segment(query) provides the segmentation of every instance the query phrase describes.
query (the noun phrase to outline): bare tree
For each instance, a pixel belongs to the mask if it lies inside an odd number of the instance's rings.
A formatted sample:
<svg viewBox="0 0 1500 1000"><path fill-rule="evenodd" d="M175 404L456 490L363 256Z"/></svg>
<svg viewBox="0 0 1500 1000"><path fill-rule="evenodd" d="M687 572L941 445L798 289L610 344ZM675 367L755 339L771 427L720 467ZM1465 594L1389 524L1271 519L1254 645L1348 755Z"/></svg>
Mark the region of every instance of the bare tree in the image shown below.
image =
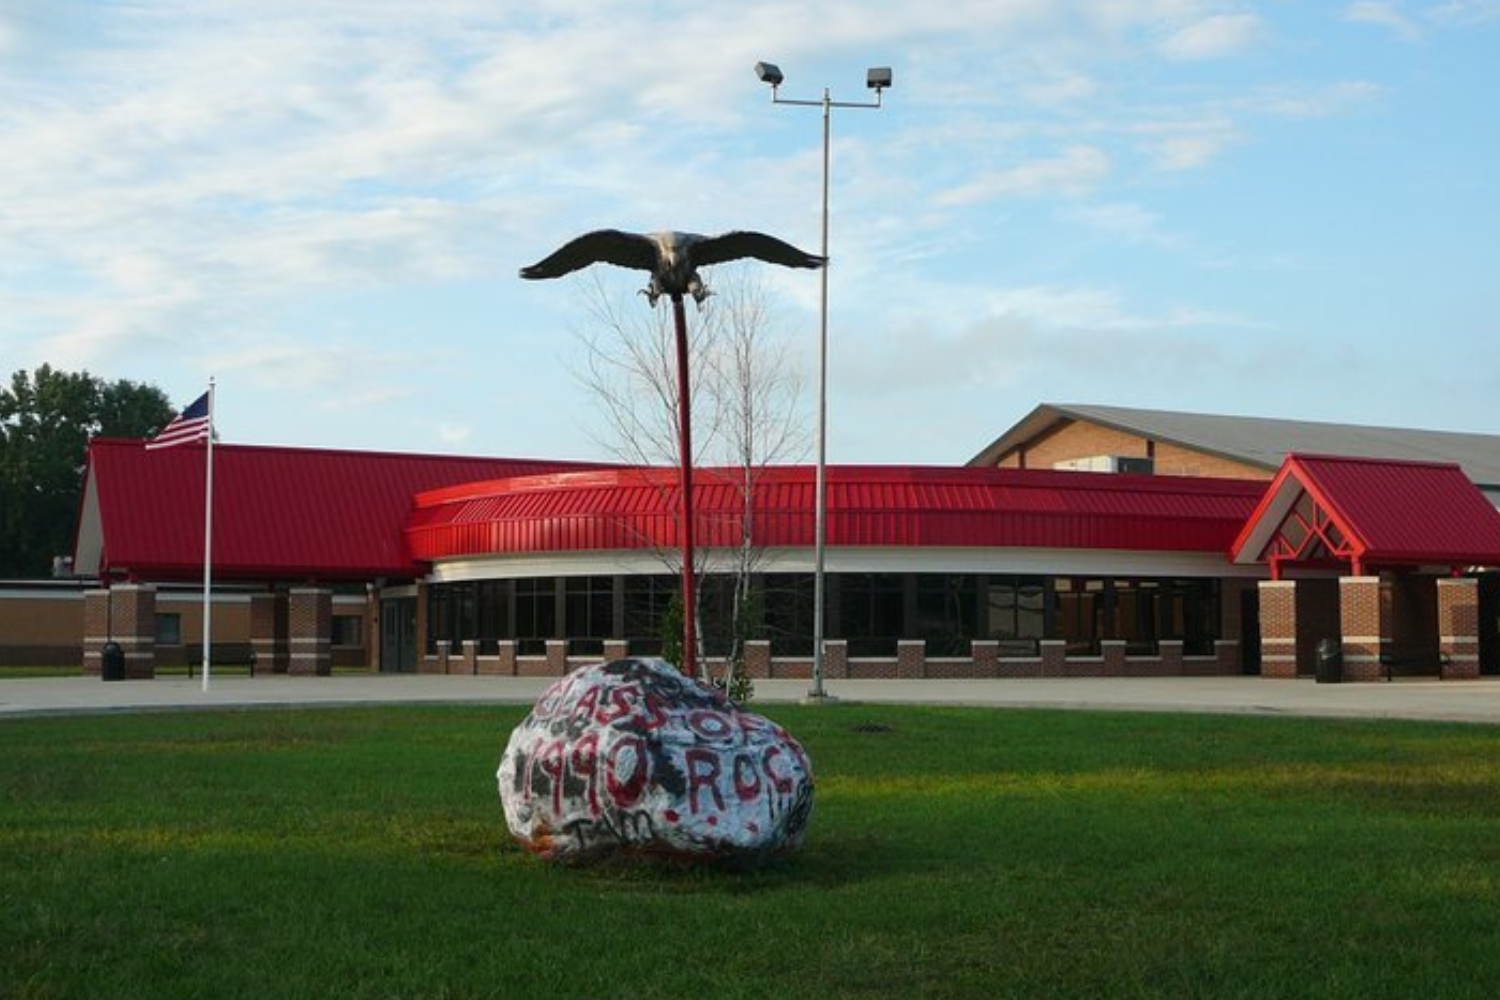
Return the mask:
<svg viewBox="0 0 1500 1000"><path fill-rule="evenodd" d="M756 480L766 466L805 459L810 443L801 403L801 380L776 316L771 295L748 268L727 266L716 271L713 295L690 326L690 388L693 404L695 463L702 481L730 482L740 497L738 545L731 554L704 548L699 551L700 580L715 572L733 574L725 684L730 687L743 660L743 643L757 624L753 619L752 581L765 552L757 542L753 500ZM579 334L585 357L578 376L600 417L592 432L598 442L625 463L656 466L674 463L678 448L677 397L674 332L667 311L646 309L639 300L625 301L593 275L589 328ZM680 570L678 551L658 550L667 567Z"/></svg>

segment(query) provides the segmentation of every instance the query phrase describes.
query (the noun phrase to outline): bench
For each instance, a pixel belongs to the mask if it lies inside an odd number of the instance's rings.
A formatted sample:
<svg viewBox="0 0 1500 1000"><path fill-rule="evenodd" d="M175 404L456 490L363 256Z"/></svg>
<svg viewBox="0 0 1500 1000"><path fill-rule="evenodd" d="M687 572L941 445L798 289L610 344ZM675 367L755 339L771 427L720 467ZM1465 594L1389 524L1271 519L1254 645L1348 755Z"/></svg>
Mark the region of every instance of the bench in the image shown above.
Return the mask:
<svg viewBox="0 0 1500 1000"><path fill-rule="evenodd" d="M1429 676L1435 666L1440 676L1444 674L1451 661L1450 655L1443 651L1430 649L1397 647L1385 649L1380 655L1380 662L1387 682L1393 681L1398 667L1419 667L1424 668L1413 676Z"/></svg>
<svg viewBox="0 0 1500 1000"><path fill-rule="evenodd" d="M255 676L256 654L250 643L243 642L212 643L210 649L212 665L216 670L221 666L248 666L250 676ZM201 670L203 664L202 645L198 644L186 649L187 656L188 676L193 677L196 671Z"/></svg>

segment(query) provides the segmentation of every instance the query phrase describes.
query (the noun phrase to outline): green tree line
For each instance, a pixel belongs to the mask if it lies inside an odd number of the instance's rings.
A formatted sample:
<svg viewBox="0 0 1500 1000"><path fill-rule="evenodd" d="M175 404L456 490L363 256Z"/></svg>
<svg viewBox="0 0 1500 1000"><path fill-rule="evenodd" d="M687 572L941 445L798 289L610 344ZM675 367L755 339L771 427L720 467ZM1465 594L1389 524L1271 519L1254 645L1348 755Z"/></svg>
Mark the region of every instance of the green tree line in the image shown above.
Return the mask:
<svg viewBox="0 0 1500 1000"><path fill-rule="evenodd" d="M45 364L32 373L17 371L0 391L0 579L50 576L53 556L71 554L89 438L96 436L139 438L157 434L177 413L162 389L128 380L107 381L86 372L61 372Z"/></svg>

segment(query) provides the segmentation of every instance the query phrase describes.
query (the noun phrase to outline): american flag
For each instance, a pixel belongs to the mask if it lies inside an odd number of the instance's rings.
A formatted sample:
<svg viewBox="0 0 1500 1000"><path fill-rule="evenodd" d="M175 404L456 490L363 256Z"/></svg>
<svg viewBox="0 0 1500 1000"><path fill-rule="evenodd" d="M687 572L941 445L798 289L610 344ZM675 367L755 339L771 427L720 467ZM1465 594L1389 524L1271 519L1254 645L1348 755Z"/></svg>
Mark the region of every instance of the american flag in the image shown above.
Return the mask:
<svg viewBox="0 0 1500 1000"><path fill-rule="evenodd" d="M209 409L209 394L206 392L176 416L156 437L147 443L146 448L151 449L170 447L182 444L207 440L211 431Z"/></svg>

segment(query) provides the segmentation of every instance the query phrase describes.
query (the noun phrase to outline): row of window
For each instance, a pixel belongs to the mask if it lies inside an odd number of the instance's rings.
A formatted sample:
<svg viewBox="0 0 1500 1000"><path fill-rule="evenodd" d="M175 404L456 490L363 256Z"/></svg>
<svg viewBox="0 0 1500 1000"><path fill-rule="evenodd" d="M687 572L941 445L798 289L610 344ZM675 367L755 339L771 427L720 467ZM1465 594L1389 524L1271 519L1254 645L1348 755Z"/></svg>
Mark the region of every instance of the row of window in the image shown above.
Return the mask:
<svg viewBox="0 0 1500 1000"><path fill-rule="evenodd" d="M1102 639L1124 640L1130 653L1150 653L1161 639L1183 640L1188 653L1210 653L1220 633L1220 587L1216 579L1069 578L1012 575L867 573L826 576L825 635L848 640L850 656L891 655L898 639L925 639L929 655L967 655L972 639L999 640L1002 655L1035 655L1040 639L1062 639L1071 655L1097 653ZM679 582L674 576L600 576L479 581L434 585L427 589L427 649L435 653L437 641L478 641L481 654L492 653L499 639L516 640L522 652L541 652L547 639L570 639L578 653L601 652L604 639L627 639L633 653L659 652L662 624ZM807 574L768 574L757 577L746 611L753 619L752 635L770 640L777 655L807 655L812 649L812 576ZM711 654L724 650L731 640L734 602L732 577L703 578L699 604L703 641Z"/></svg>
<svg viewBox="0 0 1500 1000"><path fill-rule="evenodd" d="M338 647L363 647L365 643L363 632L364 618L359 615L334 615L332 619L332 645ZM181 613L173 612L158 612L155 618L155 641L158 645L173 646L183 645Z"/></svg>

